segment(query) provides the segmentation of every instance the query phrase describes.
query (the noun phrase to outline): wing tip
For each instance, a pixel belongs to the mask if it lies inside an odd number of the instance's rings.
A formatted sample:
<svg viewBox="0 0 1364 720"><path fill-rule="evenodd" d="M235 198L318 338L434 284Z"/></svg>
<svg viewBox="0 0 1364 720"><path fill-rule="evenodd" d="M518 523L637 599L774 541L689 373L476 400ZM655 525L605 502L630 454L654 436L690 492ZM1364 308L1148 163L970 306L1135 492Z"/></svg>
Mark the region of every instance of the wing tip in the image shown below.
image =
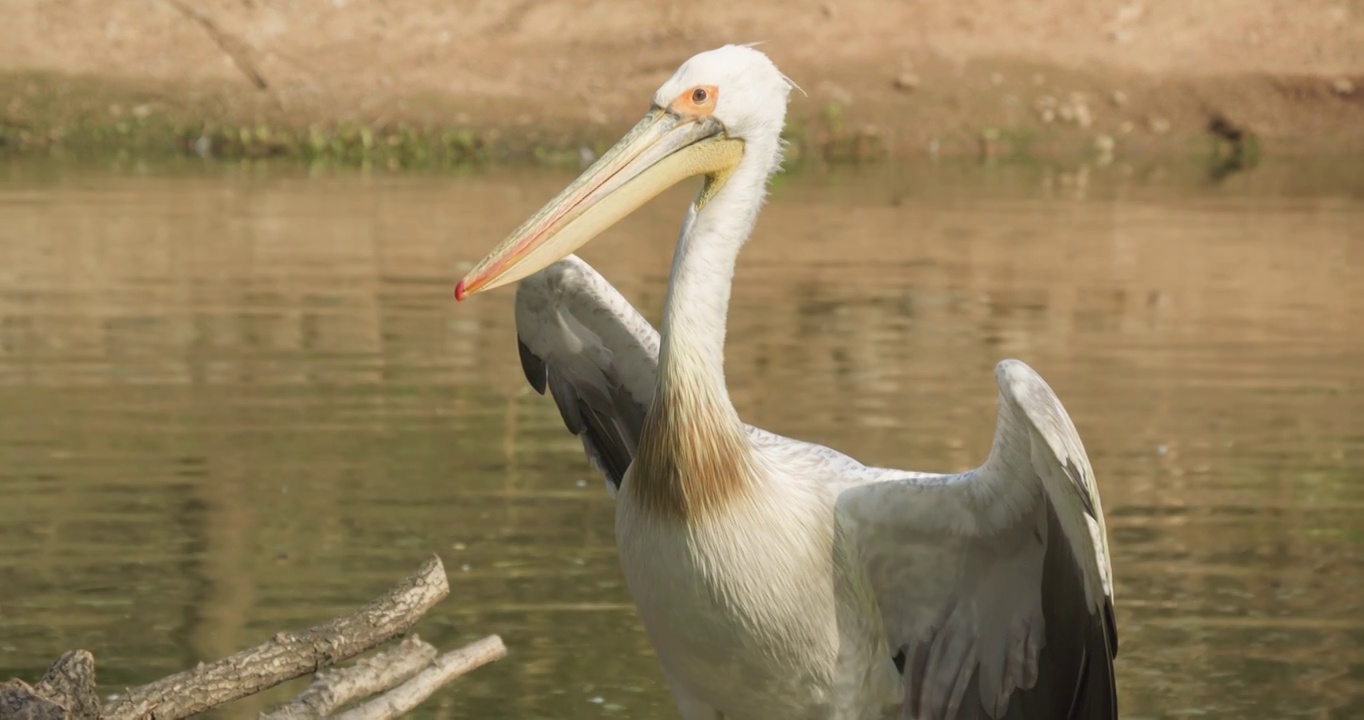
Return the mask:
<svg viewBox="0 0 1364 720"><path fill-rule="evenodd" d="M996 364L995 374L1002 400L1012 408L1022 412L1035 427L1046 432L1044 428L1051 427L1082 448L1077 432L1063 404L1055 392L1039 373L1023 361L1016 359L1005 359ZM1054 449L1059 451L1054 442L1049 439Z"/></svg>
<svg viewBox="0 0 1364 720"><path fill-rule="evenodd" d="M546 389L548 376L546 364L534 354L518 334L517 341L519 355L523 372L528 382L538 394L543 395Z"/></svg>
<svg viewBox="0 0 1364 720"><path fill-rule="evenodd" d="M1021 384L1026 384L1030 385L1039 384L1050 389L1037 371L1023 361L1015 358L1008 358L998 362L995 367L995 374L997 381L1002 387L1006 386L1011 387Z"/></svg>

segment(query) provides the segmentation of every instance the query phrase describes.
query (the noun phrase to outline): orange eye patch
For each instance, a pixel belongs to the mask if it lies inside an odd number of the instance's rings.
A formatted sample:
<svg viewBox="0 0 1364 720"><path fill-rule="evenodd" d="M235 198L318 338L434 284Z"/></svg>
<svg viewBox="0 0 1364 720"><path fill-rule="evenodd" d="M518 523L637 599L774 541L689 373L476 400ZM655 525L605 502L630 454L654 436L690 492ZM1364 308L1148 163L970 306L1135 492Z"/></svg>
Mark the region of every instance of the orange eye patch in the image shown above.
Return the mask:
<svg viewBox="0 0 1364 720"><path fill-rule="evenodd" d="M705 85L694 87L683 92L670 104L669 109L681 115L699 117L709 116L714 111L718 95L718 90L716 86Z"/></svg>

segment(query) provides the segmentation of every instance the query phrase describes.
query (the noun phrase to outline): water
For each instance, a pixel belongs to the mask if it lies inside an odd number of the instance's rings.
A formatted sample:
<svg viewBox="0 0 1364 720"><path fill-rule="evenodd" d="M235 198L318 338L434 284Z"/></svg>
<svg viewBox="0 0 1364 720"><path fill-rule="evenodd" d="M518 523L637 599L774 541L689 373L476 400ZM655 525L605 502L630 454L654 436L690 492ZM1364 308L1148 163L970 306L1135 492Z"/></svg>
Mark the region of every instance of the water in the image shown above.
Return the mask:
<svg viewBox="0 0 1364 720"><path fill-rule="evenodd" d="M611 504L548 400L527 391L516 358L508 290L455 306L450 292L461 273L571 177L563 172L396 176L253 166L88 167L10 162L0 187L0 676L36 677L64 649L93 650L105 692L146 681L356 608L438 552L451 572L452 594L417 630L444 649L496 632L513 654L460 680L423 707L425 717L672 717L669 698L616 566ZM1364 175L1288 162L1213 181L1193 162L1088 169L911 167L781 177L738 271L727 368L738 408L755 425L836 446L875 464L939 470L967 469L984 456L994 427L993 363L1020 356L1042 372L1064 400L1087 443L1109 515L1122 649L1118 670L1125 717L1351 718L1364 716L1364 285ZM658 200L587 249L585 257L655 319L686 189ZM297 684L219 714L244 718L299 689Z"/></svg>

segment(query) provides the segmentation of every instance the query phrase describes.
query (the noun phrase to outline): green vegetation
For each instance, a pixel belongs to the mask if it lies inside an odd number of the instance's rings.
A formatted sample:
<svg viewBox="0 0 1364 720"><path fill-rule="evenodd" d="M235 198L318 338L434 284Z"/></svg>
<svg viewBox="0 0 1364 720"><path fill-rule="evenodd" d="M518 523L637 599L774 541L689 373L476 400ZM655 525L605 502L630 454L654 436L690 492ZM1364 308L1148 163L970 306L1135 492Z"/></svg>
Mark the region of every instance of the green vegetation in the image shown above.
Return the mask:
<svg viewBox="0 0 1364 720"><path fill-rule="evenodd" d="M0 109L0 157L54 155L80 159L116 158L152 161L177 157L254 160L275 158L310 164L395 170L480 168L493 164L576 168L603 152L615 138L608 126L557 128L501 125L472 120L456 108L443 108L432 116L462 118L459 124L376 121L307 122L319 114L198 94L188 88L172 88L156 93L102 82L31 74L0 75L0 97L10 98ZM843 103L833 101L788 118L786 168L870 164L897 156L973 158L987 164L1011 164L1055 160L1110 162L1115 152L1131 151L1124 139L1093 132L1069 131L1045 124L963 127L942 133L921 145L907 146L902 127L875 125ZM1213 134L1211 146L1202 138L1168 138L1163 145L1176 153L1207 157L1211 175L1222 176L1255 166L1261 154L1258 138L1246 132L1229 139Z"/></svg>
<svg viewBox="0 0 1364 720"><path fill-rule="evenodd" d="M0 125L0 157L54 153L82 157L129 156L152 159L181 155L223 159L283 158L348 166L399 169L479 167L495 162L571 168L605 150L605 142L568 139L555 142L537 141L530 132L523 138L508 137L505 133L464 127L418 127L402 124L379 127L354 123L314 124L300 130L263 124L232 125L207 123L190 127L151 116L47 125ZM858 164L883 160L889 153L881 136L868 130L848 131L822 123L793 124L786 134L788 167L816 158L832 164Z"/></svg>
<svg viewBox="0 0 1364 720"><path fill-rule="evenodd" d="M486 136L468 128L416 128L401 124L385 128L354 124L313 125L300 130L264 125L211 125L189 128L148 118L44 127L0 127L0 155L34 154L53 151L80 156L129 155L154 158L175 155L187 155L228 159L284 157L310 162L325 161L342 165L387 167L392 169L426 167L461 167L483 164L491 160L493 147Z"/></svg>
<svg viewBox="0 0 1364 720"><path fill-rule="evenodd" d="M278 108L256 107L207 96L199 97L190 89L172 89L158 94L104 82L30 73L0 76L0 97L11 98L7 106L0 105L0 157L52 155L88 159L111 157L150 160L186 157L225 159L283 159L348 167L372 167L396 170L474 168L496 163L573 168L603 152L614 139L606 128L568 130L539 128L378 122L305 123ZM844 107L832 102L823 112L810 119L791 118L786 136L788 169L813 161L835 164L859 164L881 160L889 155L887 144L878 132L851 122Z"/></svg>

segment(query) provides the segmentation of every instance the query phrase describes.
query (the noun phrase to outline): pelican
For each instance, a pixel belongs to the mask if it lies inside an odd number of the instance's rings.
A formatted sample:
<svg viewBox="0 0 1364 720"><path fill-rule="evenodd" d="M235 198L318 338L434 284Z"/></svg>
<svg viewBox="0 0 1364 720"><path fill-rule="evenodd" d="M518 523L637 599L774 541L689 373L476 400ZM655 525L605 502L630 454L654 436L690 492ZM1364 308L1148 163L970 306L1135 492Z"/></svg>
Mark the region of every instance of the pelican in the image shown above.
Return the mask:
<svg viewBox="0 0 1364 720"><path fill-rule="evenodd" d="M729 398L723 368L726 320L735 262L756 221L769 179L779 167L790 82L764 54L750 46L731 45L691 57L659 88L645 117L575 181L502 242L457 284L456 299L518 281L515 312L522 368L535 391L550 390L561 414L616 498L615 530L622 573L681 716L686 720L810 719L1117 718L1113 659L1117 648L1107 534L1091 464L1069 416L1042 377L1018 359L998 363L999 410L994 443L983 465L961 474L947 475L869 467L826 447L787 438L744 424ZM658 333L604 278L571 253L671 185L699 175L702 185L681 226Z"/></svg>

